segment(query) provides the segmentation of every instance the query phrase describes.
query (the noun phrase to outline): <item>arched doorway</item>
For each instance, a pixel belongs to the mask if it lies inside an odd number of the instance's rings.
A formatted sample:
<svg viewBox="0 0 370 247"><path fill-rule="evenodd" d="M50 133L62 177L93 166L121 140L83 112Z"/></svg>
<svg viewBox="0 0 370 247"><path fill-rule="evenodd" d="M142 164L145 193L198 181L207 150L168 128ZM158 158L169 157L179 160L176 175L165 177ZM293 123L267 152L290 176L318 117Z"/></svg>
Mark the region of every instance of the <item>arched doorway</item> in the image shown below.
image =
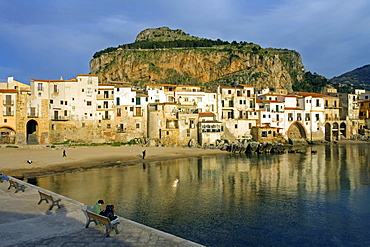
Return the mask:
<svg viewBox="0 0 370 247"><path fill-rule="evenodd" d="M338 141L339 139L339 126L337 122L335 122L333 123L332 132L332 137L334 141Z"/></svg>
<svg viewBox="0 0 370 247"><path fill-rule="evenodd" d="M296 122L292 124L288 130L287 135L289 139L289 142L293 144L295 142L305 142L307 138L306 132L304 128L300 122Z"/></svg>
<svg viewBox="0 0 370 247"><path fill-rule="evenodd" d="M38 139L38 124L35 120L31 120L27 122L27 127L26 125L27 131L27 144L30 145L35 144L39 144Z"/></svg>
<svg viewBox="0 0 370 247"><path fill-rule="evenodd" d="M16 134L14 130L11 128L6 127L2 127L1 129L0 127L0 144L14 144L15 142L15 138Z"/></svg>
<svg viewBox="0 0 370 247"><path fill-rule="evenodd" d="M325 126L325 140L330 142L331 140L332 133L331 132L331 125L328 123L326 123Z"/></svg>
<svg viewBox="0 0 370 247"><path fill-rule="evenodd" d="M341 136L345 137L346 138L347 138L346 131L347 127L346 129L346 125L343 121L340 125L340 132Z"/></svg>

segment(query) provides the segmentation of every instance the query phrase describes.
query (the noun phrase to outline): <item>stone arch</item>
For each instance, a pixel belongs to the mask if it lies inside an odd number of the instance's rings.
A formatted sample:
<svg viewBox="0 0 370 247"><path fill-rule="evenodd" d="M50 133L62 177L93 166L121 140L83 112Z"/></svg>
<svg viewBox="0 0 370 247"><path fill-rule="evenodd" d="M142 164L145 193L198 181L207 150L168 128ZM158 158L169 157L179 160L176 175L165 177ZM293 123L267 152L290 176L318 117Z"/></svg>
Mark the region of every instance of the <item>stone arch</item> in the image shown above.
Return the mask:
<svg viewBox="0 0 370 247"><path fill-rule="evenodd" d="M15 139L16 133L11 127L1 127L0 130L0 144L13 144L15 143Z"/></svg>
<svg viewBox="0 0 370 247"><path fill-rule="evenodd" d="M299 122L294 122L289 128L287 132L287 134L288 138L291 143L298 142L306 141L307 137L307 134L305 129L303 125Z"/></svg>
<svg viewBox="0 0 370 247"><path fill-rule="evenodd" d="M342 122L340 125L340 132L341 136L345 137L346 139L347 137L347 126L345 122Z"/></svg>
<svg viewBox="0 0 370 247"><path fill-rule="evenodd" d="M331 131L331 127L330 123L326 123L325 126L325 140L330 142L331 140L332 135Z"/></svg>
<svg viewBox="0 0 370 247"><path fill-rule="evenodd" d="M35 144L39 144L38 137L39 136L38 134L39 130L37 121L33 120L29 120L27 123L26 127L27 139L27 144L30 145Z"/></svg>

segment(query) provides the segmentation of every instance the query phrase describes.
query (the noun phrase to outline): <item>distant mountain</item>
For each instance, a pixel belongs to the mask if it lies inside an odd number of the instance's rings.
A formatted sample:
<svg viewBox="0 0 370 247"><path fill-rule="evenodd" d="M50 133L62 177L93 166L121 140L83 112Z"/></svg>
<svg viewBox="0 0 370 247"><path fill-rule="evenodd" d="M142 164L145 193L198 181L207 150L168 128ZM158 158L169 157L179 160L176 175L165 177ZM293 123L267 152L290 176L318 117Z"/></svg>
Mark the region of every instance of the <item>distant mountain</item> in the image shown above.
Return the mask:
<svg viewBox="0 0 370 247"><path fill-rule="evenodd" d="M364 89L368 91L370 91L370 64L359 68L357 68L349 72L348 72L336 77L334 77L329 81L337 87L343 89L340 91L353 91L353 89Z"/></svg>

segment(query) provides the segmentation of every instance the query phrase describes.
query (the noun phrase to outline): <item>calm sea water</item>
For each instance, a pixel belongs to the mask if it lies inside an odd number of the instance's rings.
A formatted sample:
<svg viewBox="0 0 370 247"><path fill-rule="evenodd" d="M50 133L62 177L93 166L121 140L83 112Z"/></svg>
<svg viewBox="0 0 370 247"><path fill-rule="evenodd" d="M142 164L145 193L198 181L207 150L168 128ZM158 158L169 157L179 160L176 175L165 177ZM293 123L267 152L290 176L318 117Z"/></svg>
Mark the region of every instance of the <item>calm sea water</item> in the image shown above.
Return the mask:
<svg viewBox="0 0 370 247"><path fill-rule="evenodd" d="M370 246L370 144L308 146L299 148L303 153L292 154L268 155L229 154L197 158L180 159L95 170L37 178L37 185L44 188L93 206L98 199L103 199L110 204L114 204L118 215L207 246Z"/></svg>

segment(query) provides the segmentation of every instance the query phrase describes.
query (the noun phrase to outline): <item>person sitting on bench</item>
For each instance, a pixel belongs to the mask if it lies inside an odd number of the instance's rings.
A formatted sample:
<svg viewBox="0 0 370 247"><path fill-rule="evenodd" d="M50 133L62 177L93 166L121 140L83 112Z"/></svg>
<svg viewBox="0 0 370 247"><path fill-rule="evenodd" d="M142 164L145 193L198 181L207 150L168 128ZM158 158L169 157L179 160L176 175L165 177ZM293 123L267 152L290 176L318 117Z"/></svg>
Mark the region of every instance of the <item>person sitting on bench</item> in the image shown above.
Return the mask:
<svg viewBox="0 0 370 247"><path fill-rule="evenodd" d="M94 205L93 210L94 213L96 214L100 214L100 211L101 213L104 209L103 207L104 201L102 200L98 200L98 202Z"/></svg>
<svg viewBox="0 0 370 247"><path fill-rule="evenodd" d="M109 219L113 224L115 221L119 221L117 216L115 215L114 214L114 205L107 205L105 210L101 212L100 211L100 215L104 216L108 218L109 218Z"/></svg>

